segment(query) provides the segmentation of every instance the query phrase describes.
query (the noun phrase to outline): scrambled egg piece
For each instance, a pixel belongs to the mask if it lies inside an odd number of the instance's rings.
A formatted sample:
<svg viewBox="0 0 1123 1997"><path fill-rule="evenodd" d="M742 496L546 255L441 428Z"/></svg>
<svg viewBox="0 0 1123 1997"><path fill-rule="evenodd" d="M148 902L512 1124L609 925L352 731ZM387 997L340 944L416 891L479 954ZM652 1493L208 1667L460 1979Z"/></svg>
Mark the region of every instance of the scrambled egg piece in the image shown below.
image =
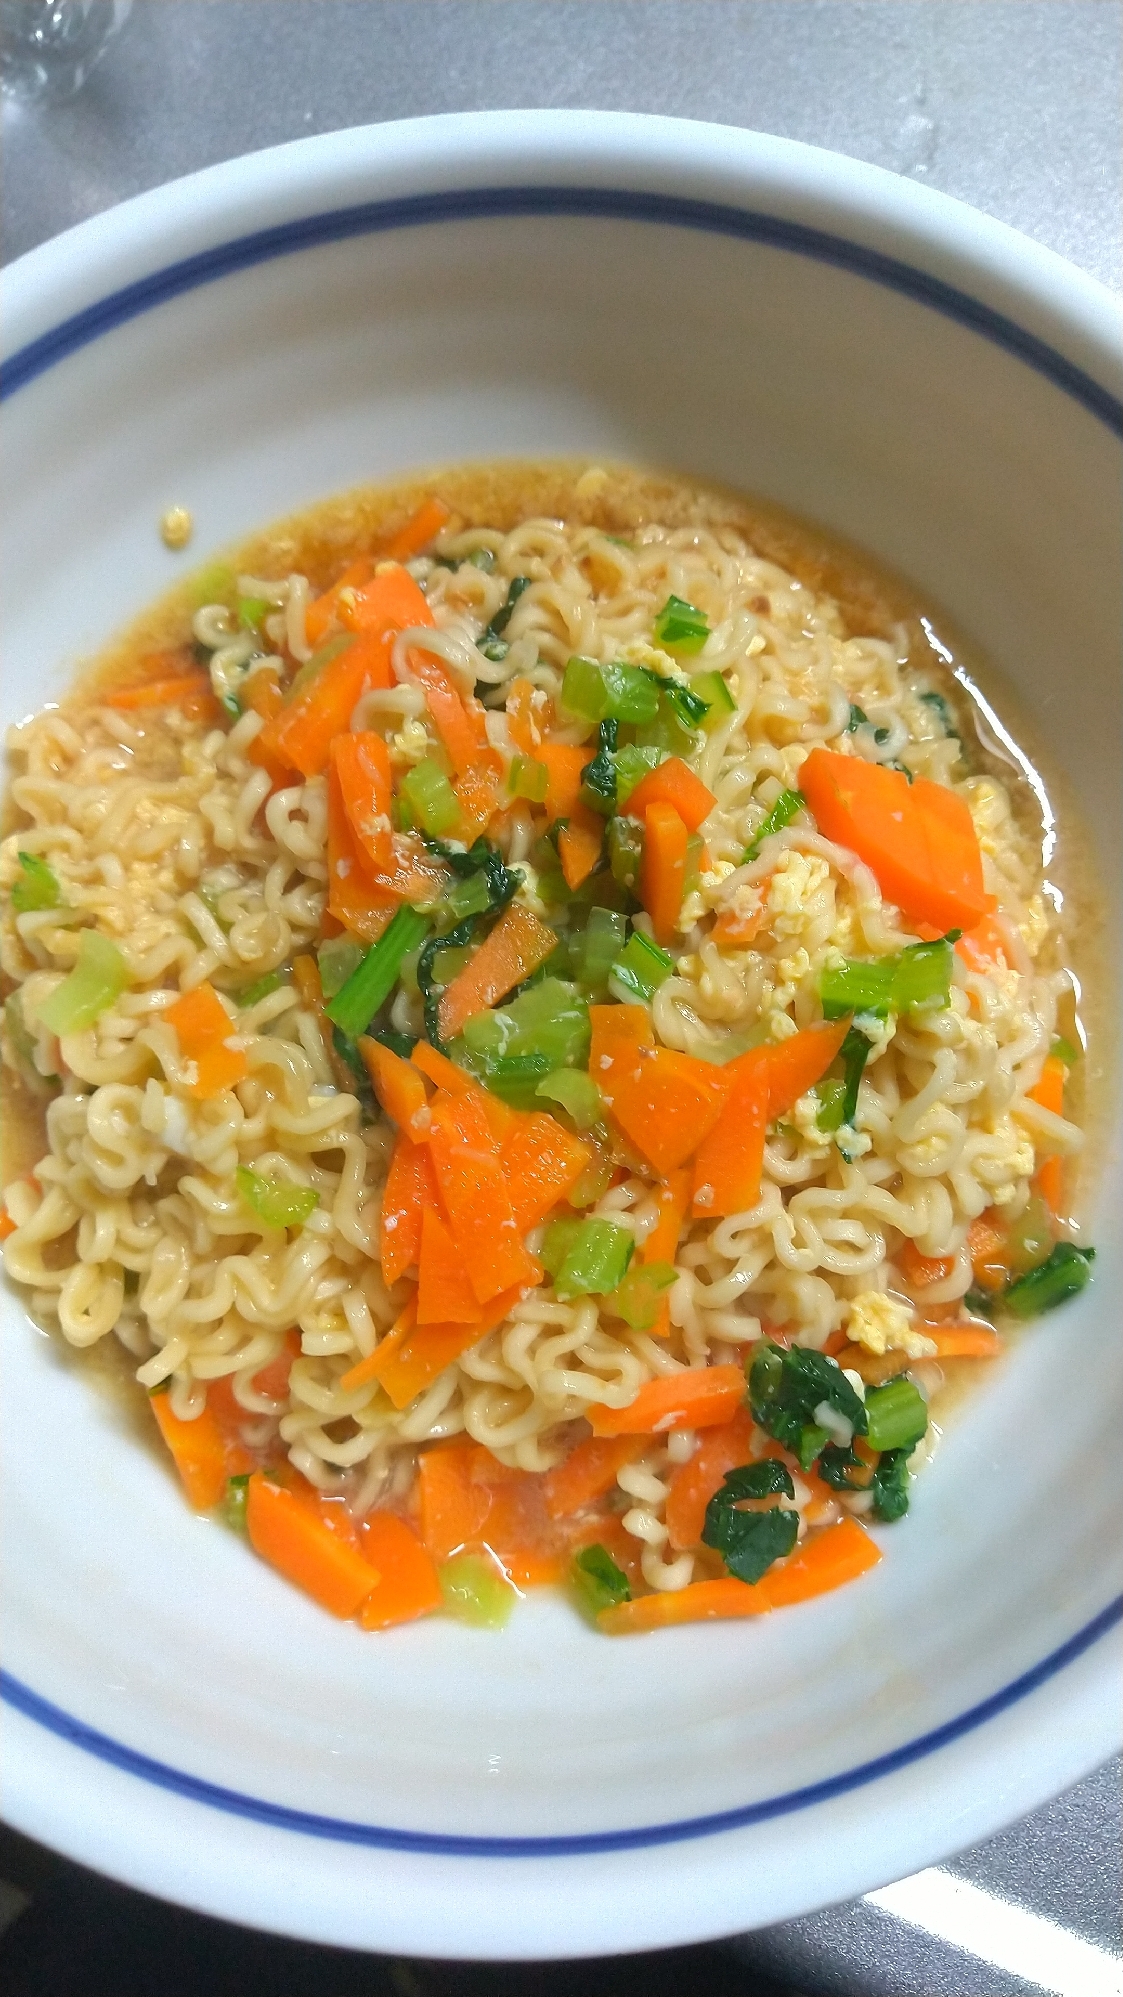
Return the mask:
<svg viewBox="0 0 1123 1997"><path fill-rule="evenodd" d="M417 718L406 718L401 729L390 737L388 744L391 764L397 768L415 766L427 755L432 745L425 727Z"/></svg>
<svg viewBox="0 0 1123 1997"><path fill-rule="evenodd" d="M937 1349L935 1342L912 1328L910 1308L880 1292L863 1292L851 1301L847 1328L850 1339L878 1357L889 1351L903 1351L909 1358L918 1359L933 1356Z"/></svg>
<svg viewBox="0 0 1123 1997"><path fill-rule="evenodd" d="M670 654L644 640L634 640L625 644L616 655L624 662L649 668L664 678L682 684L688 684L690 675Z"/></svg>
<svg viewBox="0 0 1123 1997"><path fill-rule="evenodd" d="M770 880L768 906L771 931L777 942L797 941L803 932L812 900L818 895L830 878L830 868L825 860L815 855L806 855L794 849L787 849L781 855Z"/></svg>

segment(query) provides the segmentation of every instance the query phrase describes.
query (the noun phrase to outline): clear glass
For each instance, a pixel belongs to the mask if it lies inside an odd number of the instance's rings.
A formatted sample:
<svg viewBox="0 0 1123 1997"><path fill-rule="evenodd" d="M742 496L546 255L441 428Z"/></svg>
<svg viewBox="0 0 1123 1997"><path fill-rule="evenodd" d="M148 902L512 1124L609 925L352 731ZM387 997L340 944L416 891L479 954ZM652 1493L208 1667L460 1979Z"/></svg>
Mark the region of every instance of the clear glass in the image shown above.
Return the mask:
<svg viewBox="0 0 1123 1997"><path fill-rule="evenodd" d="M77 93L131 13L132 0L0 0L0 88L6 96L24 102L67 99Z"/></svg>

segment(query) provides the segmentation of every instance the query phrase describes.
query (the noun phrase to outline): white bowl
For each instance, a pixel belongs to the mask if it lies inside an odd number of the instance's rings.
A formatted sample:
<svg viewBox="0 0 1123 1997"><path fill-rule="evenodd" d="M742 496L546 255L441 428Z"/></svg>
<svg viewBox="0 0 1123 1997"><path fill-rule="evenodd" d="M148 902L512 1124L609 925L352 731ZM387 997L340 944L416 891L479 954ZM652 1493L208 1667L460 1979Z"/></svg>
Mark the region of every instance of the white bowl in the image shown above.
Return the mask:
<svg viewBox="0 0 1123 1997"><path fill-rule="evenodd" d="M788 142L698 124L589 114L502 114L431 119L313 139L214 169L126 204L36 251L6 274L5 722L63 691L72 666L180 572L154 530L169 503L190 505L200 526L192 558L327 493L437 461L585 452L666 463L758 491L842 532L915 579L1017 683L1097 829L1106 891L1119 858L1113 706L1118 707L1120 375L1116 303L1089 279L1003 227L905 180ZM183 1505L168 1476L8 1296L3 1301L7 1652L4 1805L13 1824L108 1874L223 1916L335 1943L438 1956L555 1956L672 1944L779 1920L876 1886L993 1832L1109 1755L1120 1731L1110 1631L1120 1614L1115 1518L1120 1407L1118 1229L1101 1239L1096 1283L1076 1305L1042 1322L959 1417L878 1569L854 1588L755 1624L696 1627L628 1643L595 1638L553 1597L531 1598L499 1639L438 1620L374 1638L333 1622ZM1100 1219L1117 1208L1118 1151L1101 1177Z"/></svg>

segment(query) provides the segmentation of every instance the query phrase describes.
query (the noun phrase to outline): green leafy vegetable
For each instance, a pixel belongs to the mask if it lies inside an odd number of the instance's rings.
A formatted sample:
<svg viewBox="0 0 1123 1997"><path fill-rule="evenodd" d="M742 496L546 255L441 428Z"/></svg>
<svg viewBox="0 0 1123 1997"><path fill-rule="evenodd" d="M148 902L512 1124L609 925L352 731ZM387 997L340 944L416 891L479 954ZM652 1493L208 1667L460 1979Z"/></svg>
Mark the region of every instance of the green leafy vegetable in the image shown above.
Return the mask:
<svg viewBox="0 0 1123 1997"><path fill-rule="evenodd" d="M54 872L47 862L37 856L20 851L17 856L21 872L13 884L10 897L13 909L18 914L55 908L61 905L61 886Z"/></svg>
<svg viewBox="0 0 1123 1997"><path fill-rule="evenodd" d="M327 1000L334 998L358 968L365 954L361 944L350 936L336 936L325 941L318 950L317 959L323 996Z"/></svg>
<svg viewBox="0 0 1123 1997"><path fill-rule="evenodd" d="M264 1177L244 1166L237 1166L235 1174L238 1189L246 1203L268 1228L300 1227L319 1204L319 1196L314 1189Z"/></svg>
<svg viewBox="0 0 1123 1997"><path fill-rule="evenodd" d="M692 604L672 594L655 619L654 634L659 645L694 654L702 649L710 633L705 615Z"/></svg>
<svg viewBox="0 0 1123 1997"><path fill-rule="evenodd" d="M623 951L612 966L612 982L633 997L650 1004L656 990L675 971L674 959L639 930L634 930Z"/></svg>
<svg viewBox="0 0 1123 1997"><path fill-rule="evenodd" d="M704 711L698 723L706 732L710 732L736 711L736 702L723 674L715 670L691 676L690 689L694 696L703 703Z"/></svg>
<svg viewBox="0 0 1123 1997"><path fill-rule="evenodd" d="M1092 1248L1080 1248L1069 1242L1058 1242L1044 1262L1009 1285L999 1300L1004 1308L1019 1317L1029 1318L1056 1307L1079 1293L1089 1281L1095 1252Z"/></svg>
<svg viewBox="0 0 1123 1997"><path fill-rule="evenodd" d="M370 1021L389 996L399 975L403 957L417 946L428 933L430 926L429 918L410 906L404 905L395 912L389 925L339 991L325 1006L326 1016L352 1038L364 1032Z"/></svg>
<svg viewBox="0 0 1123 1997"><path fill-rule="evenodd" d="M910 1380L902 1376L883 1385L869 1388L865 1397L866 1431L868 1443L880 1452L900 1449L911 1450L926 1432L928 1424L927 1406L919 1390Z"/></svg>
<svg viewBox="0 0 1123 1997"><path fill-rule="evenodd" d="M128 984L128 970L121 952L113 942L95 929L83 929L80 936L78 958L72 971L38 1008L38 1018L51 1031L60 1036L86 1030L113 1002Z"/></svg>
<svg viewBox="0 0 1123 1997"><path fill-rule="evenodd" d="M235 1530L243 1533L247 1532L247 1512L249 1475L245 1474L231 1477L227 1481L226 1489L223 1505L223 1515L226 1523Z"/></svg>
<svg viewBox="0 0 1123 1997"><path fill-rule="evenodd" d="M583 1549L574 1556L571 1569L571 1586L580 1607L592 1619L602 1610L631 1599L631 1591L627 1578L602 1545L594 1544Z"/></svg>
<svg viewBox="0 0 1123 1997"><path fill-rule="evenodd" d="M770 1566L793 1550L798 1535L799 1513L780 1506L760 1511L741 1511L740 1502L778 1495L794 1498L794 1484L785 1466L771 1458L732 1470L707 1505L702 1536L703 1543L720 1553L731 1574L748 1583L757 1583Z"/></svg>
<svg viewBox="0 0 1123 1997"><path fill-rule="evenodd" d="M274 970L240 989L233 995L239 1007L246 1008L255 1005L275 991L288 981L289 975L288 971Z"/></svg>
<svg viewBox="0 0 1123 1997"><path fill-rule="evenodd" d="M593 1128L604 1119L604 1107L599 1088L589 1074L577 1068L560 1068L548 1073L537 1085L534 1092L537 1097L556 1102L566 1111L578 1131L585 1131Z"/></svg>
<svg viewBox="0 0 1123 1997"><path fill-rule="evenodd" d="M629 1231L606 1220L592 1218L579 1221L555 1221L547 1228L541 1251L541 1259L552 1277L557 1295L565 1301L579 1295L607 1294L620 1286L634 1253L635 1239Z"/></svg>
<svg viewBox="0 0 1123 1997"><path fill-rule="evenodd" d="M598 746L595 756L583 769L581 775L581 796L583 801L597 812L607 817L616 809L617 777L613 754L617 745L619 723L614 720L604 720L598 726Z"/></svg>
<svg viewBox="0 0 1123 1997"><path fill-rule="evenodd" d="M794 789L785 789L779 796L744 853L742 863L747 864L755 860L765 840L786 827L800 810L804 809L806 802L801 791Z"/></svg>
<svg viewBox="0 0 1123 1997"><path fill-rule="evenodd" d="M893 1522L905 1514L909 1506L908 1446L888 1450L879 1458L870 1487L873 1498L873 1509L875 1516L886 1522Z"/></svg>
<svg viewBox="0 0 1123 1997"><path fill-rule="evenodd" d="M805 1427L827 1427L817 1416L824 1406L849 1424L853 1434L866 1434L867 1418L864 1404L839 1367L818 1351L795 1346L785 1349L763 1340L756 1348L748 1372L750 1402L754 1421L802 1459L801 1442Z"/></svg>
<svg viewBox="0 0 1123 1997"><path fill-rule="evenodd" d="M659 1318L665 1293L676 1281L676 1271L670 1263L658 1261L640 1264L633 1261L621 1284L607 1299L607 1308L636 1330L650 1330Z"/></svg>
<svg viewBox="0 0 1123 1997"><path fill-rule="evenodd" d="M821 1449L816 1465L817 1474L834 1489L847 1490L863 1487L870 1479L869 1468L851 1447L829 1443Z"/></svg>
<svg viewBox="0 0 1123 1997"><path fill-rule="evenodd" d="M515 1591L490 1557L464 1552L442 1564L438 1570L438 1580L445 1610L458 1620L474 1626L497 1629L505 1625L517 1598Z"/></svg>
<svg viewBox="0 0 1123 1997"><path fill-rule="evenodd" d="M862 707L852 702L849 709L849 716L847 726L847 732L855 732L860 726L868 725L868 718Z"/></svg>
<svg viewBox="0 0 1123 1997"><path fill-rule="evenodd" d="M401 777L399 784L399 795L405 800L414 823L432 836L441 837L453 832L460 821L460 807L449 778L433 758L425 757Z"/></svg>
<svg viewBox="0 0 1123 1997"><path fill-rule="evenodd" d="M496 663L505 657L509 647L502 638L519 599L531 585L532 578L524 576L515 576L509 584L506 600L477 640L477 647L487 659Z"/></svg>

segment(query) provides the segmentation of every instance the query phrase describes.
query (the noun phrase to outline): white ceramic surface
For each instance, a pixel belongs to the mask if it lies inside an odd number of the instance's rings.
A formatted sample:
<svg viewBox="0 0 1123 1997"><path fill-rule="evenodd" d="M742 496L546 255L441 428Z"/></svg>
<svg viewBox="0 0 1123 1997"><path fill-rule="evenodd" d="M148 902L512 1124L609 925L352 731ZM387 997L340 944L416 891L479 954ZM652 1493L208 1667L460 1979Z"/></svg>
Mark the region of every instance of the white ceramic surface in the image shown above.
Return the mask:
<svg viewBox="0 0 1123 1997"><path fill-rule="evenodd" d="M1118 307L1092 281L1004 228L910 182L778 139L657 119L541 113L425 120L312 140L217 168L113 210L32 254L6 274L4 353L37 356L4 405L3 722L61 692L73 664L181 572L154 529L167 504L190 505L198 523L192 558L331 491L445 460L581 452L666 463L761 492L844 532L914 578L1015 681L1096 820L1107 893L1117 880L1120 508ZM1103 1760L1119 1739L1112 1601L1117 1597L1118 1236L1101 1225L1096 1285L1073 1307L1043 1322L958 1419L877 1571L850 1590L762 1621L608 1644L546 1594L529 1600L500 1638L436 1620L375 1639L320 1615L218 1527L191 1518L162 1468L5 1295L2 1309L5 1579L4 1812L17 1826L107 1873L221 1915L327 1941L424 1955L533 1957L652 1947L773 1922L881 1884L986 1835ZM1115 1148L1097 1200L1101 1221L1119 1206ZM214 265L209 253L264 229L279 235ZM102 304L132 285L135 313ZM170 287L152 275L199 257ZM333 228L317 218L377 204ZM429 209L377 208L426 194Z"/></svg>

